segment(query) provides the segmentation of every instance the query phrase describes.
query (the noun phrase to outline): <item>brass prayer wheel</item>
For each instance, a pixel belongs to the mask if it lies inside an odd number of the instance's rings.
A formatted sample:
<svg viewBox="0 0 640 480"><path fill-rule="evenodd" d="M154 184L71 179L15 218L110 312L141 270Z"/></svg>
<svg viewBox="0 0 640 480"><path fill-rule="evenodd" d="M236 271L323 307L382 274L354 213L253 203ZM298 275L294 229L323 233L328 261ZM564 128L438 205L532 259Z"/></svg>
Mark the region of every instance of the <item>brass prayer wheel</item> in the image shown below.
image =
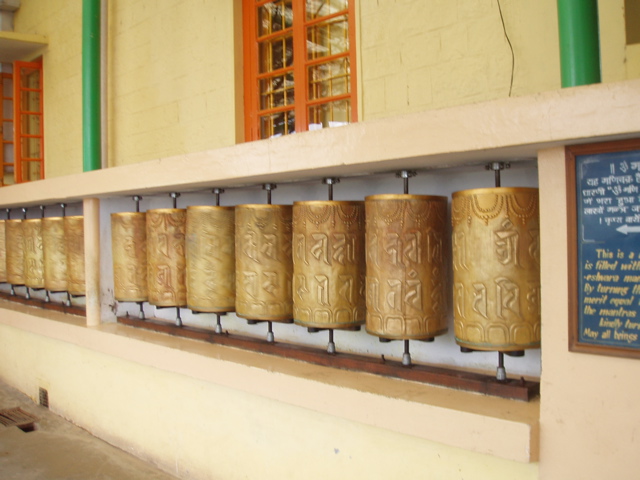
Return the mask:
<svg viewBox="0 0 640 480"><path fill-rule="evenodd" d="M148 300L147 274L146 214L138 212L111 213L112 254L114 277L114 296L116 300L126 302L142 302Z"/></svg>
<svg viewBox="0 0 640 480"><path fill-rule="evenodd" d="M25 286L32 288L40 289L44 288L44 260L42 230L42 219L33 219L23 220L24 262L24 280Z"/></svg>
<svg viewBox="0 0 640 480"><path fill-rule="evenodd" d="M13 285L24 285L24 250L23 229L22 220L19 219L5 220L6 238L6 247L7 255L6 259L7 277L7 282Z"/></svg>
<svg viewBox="0 0 640 480"><path fill-rule="evenodd" d="M166 208L146 211L147 269L148 302L153 305L161 307L181 307L186 305L186 287L185 280L186 274L185 243L186 209Z"/></svg>
<svg viewBox="0 0 640 480"><path fill-rule="evenodd" d="M43 251L44 261L44 288L53 292L59 292L66 291L68 286L67 277L67 260L66 245L64 231L64 221L63 217L47 217L42 220Z"/></svg>
<svg viewBox="0 0 640 480"><path fill-rule="evenodd" d="M293 314L295 323L306 327L339 329L362 325L365 321L365 300L364 201L308 201L293 203Z"/></svg>
<svg viewBox="0 0 640 480"><path fill-rule="evenodd" d="M445 333L447 329L448 301L447 292L446 220L447 198L438 196L382 194L365 197L366 223L366 307L366 329L368 333L387 339L426 339Z"/></svg>
<svg viewBox="0 0 640 480"><path fill-rule="evenodd" d="M454 326L456 342L463 347L478 350L514 351L539 347L541 337L540 292L539 207L538 188L486 188L461 191L453 193L452 212Z"/></svg>
<svg viewBox="0 0 640 480"><path fill-rule="evenodd" d="M224 313L235 310L235 207L208 206L191 206L187 208L186 221L186 273L187 305L189 309L198 312Z"/></svg>
<svg viewBox="0 0 640 480"><path fill-rule="evenodd" d="M86 294L85 277L84 235L84 216L70 216L64 218L64 233L66 246L67 264L67 290L69 294L77 296L82 296Z"/></svg>
<svg viewBox="0 0 640 480"><path fill-rule="evenodd" d="M0 220L0 283L7 282L6 257L6 235L5 220Z"/></svg>
<svg viewBox="0 0 640 480"><path fill-rule="evenodd" d="M292 207L288 205L255 204L236 206L235 224L236 232L236 315L252 320L275 321L289 321L293 318L292 283L293 268L291 252L292 232Z"/></svg>

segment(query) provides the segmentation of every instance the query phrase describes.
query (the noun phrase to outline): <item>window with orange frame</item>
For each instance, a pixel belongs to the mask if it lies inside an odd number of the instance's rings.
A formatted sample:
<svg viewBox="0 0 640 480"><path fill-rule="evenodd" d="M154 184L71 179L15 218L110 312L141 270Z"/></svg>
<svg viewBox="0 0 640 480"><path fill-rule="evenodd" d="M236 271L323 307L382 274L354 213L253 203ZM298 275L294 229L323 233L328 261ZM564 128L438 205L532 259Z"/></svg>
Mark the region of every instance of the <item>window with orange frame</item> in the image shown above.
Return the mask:
<svg viewBox="0 0 640 480"><path fill-rule="evenodd" d="M43 113L43 84L42 61L28 62L15 61L13 67L13 75L14 87L13 98L14 148L15 182L20 183L44 178L44 136Z"/></svg>
<svg viewBox="0 0 640 480"><path fill-rule="evenodd" d="M245 135L247 140L255 140L304 131L338 126L357 121L355 38L355 0L244 0L243 7L244 36L245 96Z"/></svg>

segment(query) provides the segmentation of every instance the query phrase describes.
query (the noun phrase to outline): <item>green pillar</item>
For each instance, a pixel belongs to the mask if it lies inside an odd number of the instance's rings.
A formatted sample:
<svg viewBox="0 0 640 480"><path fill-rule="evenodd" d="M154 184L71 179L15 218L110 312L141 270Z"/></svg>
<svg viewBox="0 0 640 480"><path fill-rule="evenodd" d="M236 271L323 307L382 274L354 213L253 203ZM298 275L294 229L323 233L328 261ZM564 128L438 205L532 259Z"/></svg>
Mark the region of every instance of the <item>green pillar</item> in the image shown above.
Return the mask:
<svg viewBox="0 0 640 480"><path fill-rule="evenodd" d="M101 169L101 137L100 68L100 6L101 0L83 0L83 25L82 58L83 111L83 172Z"/></svg>
<svg viewBox="0 0 640 480"><path fill-rule="evenodd" d="M598 16L597 0L557 0L560 48L562 87L570 87L601 82Z"/></svg>

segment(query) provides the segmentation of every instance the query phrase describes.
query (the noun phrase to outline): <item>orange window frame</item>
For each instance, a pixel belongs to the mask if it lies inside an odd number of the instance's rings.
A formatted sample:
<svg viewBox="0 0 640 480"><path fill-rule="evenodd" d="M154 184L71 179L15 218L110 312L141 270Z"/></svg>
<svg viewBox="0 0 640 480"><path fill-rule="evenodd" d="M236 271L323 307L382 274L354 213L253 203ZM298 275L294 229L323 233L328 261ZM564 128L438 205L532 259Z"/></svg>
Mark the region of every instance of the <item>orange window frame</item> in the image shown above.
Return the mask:
<svg viewBox="0 0 640 480"><path fill-rule="evenodd" d="M293 16L292 32L294 57L292 69L286 68L270 71L266 74L259 73L258 8L274 0L243 0L243 23L245 123L245 139L249 141L261 139L260 116L291 110L289 106L281 106L260 110L260 79L278 72L285 73L291 69L294 76L294 100L293 110L295 117L295 132L307 131L309 127L309 107L320 105L347 99L350 103L349 115L351 122L357 122L357 87L355 9L355 0L349 0L347 9L308 21L305 8L306 0L291 0ZM312 59L308 56L306 32L308 28L346 14L348 23L348 37L349 47L347 52ZM310 86L309 67L340 58L349 58L349 91L344 94L310 100L309 95ZM280 31L272 36L276 36L284 33Z"/></svg>
<svg viewBox="0 0 640 480"><path fill-rule="evenodd" d="M13 68L14 82L13 98L14 102L14 173L16 183L22 183L32 179L24 178L24 168L33 163L39 163L39 179L45 178L44 161L44 132L43 97L43 74L41 61L31 62L16 61ZM23 151L23 140L34 140L39 141L38 156L25 156L27 152ZM23 85L23 72L27 71L38 72L38 87ZM38 94L37 109L23 108L23 94ZM24 120L31 124L33 120L37 120L38 131L34 133L26 127Z"/></svg>
<svg viewBox="0 0 640 480"><path fill-rule="evenodd" d="M5 96L5 83L7 82L11 87L11 94L13 95L13 74L4 72L0 74L0 98L2 102L2 108L0 112L0 185L5 185L5 174L9 168L14 166L14 161L8 161L5 157L5 145L14 145L13 135L10 135L11 139L7 139L9 136L5 130L5 124L10 124L13 133L13 117L4 117L4 107L5 101L11 101L11 111L13 111L13 97L11 96Z"/></svg>

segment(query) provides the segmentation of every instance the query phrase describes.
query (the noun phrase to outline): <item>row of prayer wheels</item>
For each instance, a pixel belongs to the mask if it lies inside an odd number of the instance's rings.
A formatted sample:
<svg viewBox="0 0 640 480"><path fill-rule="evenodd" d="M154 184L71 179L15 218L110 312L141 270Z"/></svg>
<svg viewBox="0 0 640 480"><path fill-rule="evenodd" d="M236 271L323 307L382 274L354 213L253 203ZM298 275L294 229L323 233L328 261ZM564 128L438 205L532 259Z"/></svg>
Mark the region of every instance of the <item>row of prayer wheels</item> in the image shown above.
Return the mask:
<svg viewBox="0 0 640 480"><path fill-rule="evenodd" d="M27 219L14 219L0 220L0 282L7 283L13 287L20 286L27 287L27 297L29 297L29 289L47 291L47 300L49 292L66 292L72 296L85 296L84 245L84 229L82 216L68 216Z"/></svg>
<svg viewBox="0 0 640 480"><path fill-rule="evenodd" d="M508 352L540 347L540 297L538 191L533 188L490 188L454 192L451 207L452 232L447 227L448 197L404 194L367 196L364 201L302 201L289 205L273 205L269 203L231 206L193 206L111 214L112 240L116 300L126 302L146 302L159 307L186 307L196 312L223 313L235 311L238 316L252 321L291 322L312 329L355 329L364 324L367 332L384 340L429 340L446 332L448 319L453 309L455 340L463 349Z"/></svg>

